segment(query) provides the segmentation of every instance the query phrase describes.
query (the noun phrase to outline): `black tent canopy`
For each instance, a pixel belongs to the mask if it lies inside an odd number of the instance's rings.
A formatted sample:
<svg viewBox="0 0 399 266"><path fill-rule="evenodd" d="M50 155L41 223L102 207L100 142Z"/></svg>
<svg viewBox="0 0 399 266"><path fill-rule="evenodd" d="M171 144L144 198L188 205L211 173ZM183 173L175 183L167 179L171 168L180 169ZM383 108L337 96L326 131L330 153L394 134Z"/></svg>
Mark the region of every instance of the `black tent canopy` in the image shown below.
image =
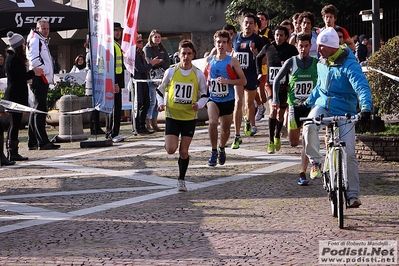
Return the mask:
<svg viewBox="0 0 399 266"><path fill-rule="evenodd" d="M82 29L87 28L87 23L88 13L86 10L68 6L54 2L50 0L0 0L0 12L1 16L0 25L0 36L5 36L8 31L13 31L24 35L29 33L30 29L34 29L36 27L36 23L39 19L44 18L48 19L50 23L50 31L58 31L74 29Z"/></svg>

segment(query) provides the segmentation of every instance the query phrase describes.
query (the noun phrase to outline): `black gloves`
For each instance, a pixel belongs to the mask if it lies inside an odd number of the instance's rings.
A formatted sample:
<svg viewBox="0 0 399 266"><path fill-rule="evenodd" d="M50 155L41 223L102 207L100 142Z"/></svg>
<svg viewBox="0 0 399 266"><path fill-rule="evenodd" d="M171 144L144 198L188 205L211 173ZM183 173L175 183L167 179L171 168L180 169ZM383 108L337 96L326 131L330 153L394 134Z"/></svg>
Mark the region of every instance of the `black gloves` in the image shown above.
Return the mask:
<svg viewBox="0 0 399 266"><path fill-rule="evenodd" d="M371 112L368 110L362 110L360 113L360 119L362 123L365 123L370 121Z"/></svg>

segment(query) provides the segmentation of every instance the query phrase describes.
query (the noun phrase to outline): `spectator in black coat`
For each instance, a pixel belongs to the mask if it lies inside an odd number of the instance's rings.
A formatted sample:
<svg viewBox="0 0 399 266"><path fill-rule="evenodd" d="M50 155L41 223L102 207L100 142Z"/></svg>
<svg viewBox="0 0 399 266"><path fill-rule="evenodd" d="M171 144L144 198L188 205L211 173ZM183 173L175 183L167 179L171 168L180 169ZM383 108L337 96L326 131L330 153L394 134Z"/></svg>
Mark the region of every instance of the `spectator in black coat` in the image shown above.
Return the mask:
<svg viewBox="0 0 399 266"><path fill-rule="evenodd" d="M143 134L149 134L154 132L147 129L146 124L146 118L150 103L149 90L147 82L137 82L137 88L136 92L137 104L136 127L138 133ZM144 80L149 79L149 71L154 65L159 64L164 60L156 57L150 60L148 64L146 61L145 54L143 50L143 43L142 34L137 34L136 47L135 68L134 75L134 79L139 79Z"/></svg>
<svg viewBox="0 0 399 266"><path fill-rule="evenodd" d="M5 66L7 77L7 87L4 95L4 99L27 106L28 104L28 91L27 80L31 79L36 76L41 76L44 71L40 68L36 67L31 70L27 71L27 62L25 41L23 37L19 34L14 33L10 31L7 35L11 50L10 48L8 51L8 55L6 59ZM20 161L27 160L29 159L18 154L18 145L19 144L18 135L22 117L22 112L13 112L13 110L9 110L10 122L7 137L7 156L9 161ZM3 133L0 137L1 145L0 145L3 150ZM2 165L3 163L3 158L2 159Z"/></svg>
<svg viewBox="0 0 399 266"><path fill-rule="evenodd" d="M367 57L368 50L367 49L368 37L365 35L363 34L359 36L359 42L356 43L355 55L357 59L358 62L361 63L364 61L366 61Z"/></svg>
<svg viewBox="0 0 399 266"><path fill-rule="evenodd" d="M0 56L0 78L5 78L6 76L4 65L4 57L1 53Z"/></svg>

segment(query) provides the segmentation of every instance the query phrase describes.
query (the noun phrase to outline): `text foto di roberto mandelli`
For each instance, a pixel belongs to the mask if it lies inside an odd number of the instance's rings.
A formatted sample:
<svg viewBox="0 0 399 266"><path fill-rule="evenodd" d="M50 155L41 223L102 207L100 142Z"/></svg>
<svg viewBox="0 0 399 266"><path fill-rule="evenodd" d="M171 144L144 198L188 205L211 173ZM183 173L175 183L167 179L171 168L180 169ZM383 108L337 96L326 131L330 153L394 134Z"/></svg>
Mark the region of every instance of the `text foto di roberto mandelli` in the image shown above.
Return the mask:
<svg viewBox="0 0 399 266"><path fill-rule="evenodd" d="M373 240L369 241L355 240L341 240L339 241L319 241L319 262L323 264L326 263L355 263L362 264L367 263L376 264L397 263L397 240Z"/></svg>

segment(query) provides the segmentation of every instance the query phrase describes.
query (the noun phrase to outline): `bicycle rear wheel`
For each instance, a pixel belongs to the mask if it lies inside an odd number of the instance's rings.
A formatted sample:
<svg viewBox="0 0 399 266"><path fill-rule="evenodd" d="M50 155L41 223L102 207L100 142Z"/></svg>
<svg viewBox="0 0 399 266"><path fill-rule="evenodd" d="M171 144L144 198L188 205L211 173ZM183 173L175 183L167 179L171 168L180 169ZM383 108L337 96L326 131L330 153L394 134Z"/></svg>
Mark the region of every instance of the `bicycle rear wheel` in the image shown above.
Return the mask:
<svg viewBox="0 0 399 266"><path fill-rule="evenodd" d="M334 152L336 152L336 156L335 160L336 164L337 184L337 206L338 224L341 230L344 226L344 212L343 214L345 203L344 191L343 182L343 170L342 153L342 149L338 149Z"/></svg>

